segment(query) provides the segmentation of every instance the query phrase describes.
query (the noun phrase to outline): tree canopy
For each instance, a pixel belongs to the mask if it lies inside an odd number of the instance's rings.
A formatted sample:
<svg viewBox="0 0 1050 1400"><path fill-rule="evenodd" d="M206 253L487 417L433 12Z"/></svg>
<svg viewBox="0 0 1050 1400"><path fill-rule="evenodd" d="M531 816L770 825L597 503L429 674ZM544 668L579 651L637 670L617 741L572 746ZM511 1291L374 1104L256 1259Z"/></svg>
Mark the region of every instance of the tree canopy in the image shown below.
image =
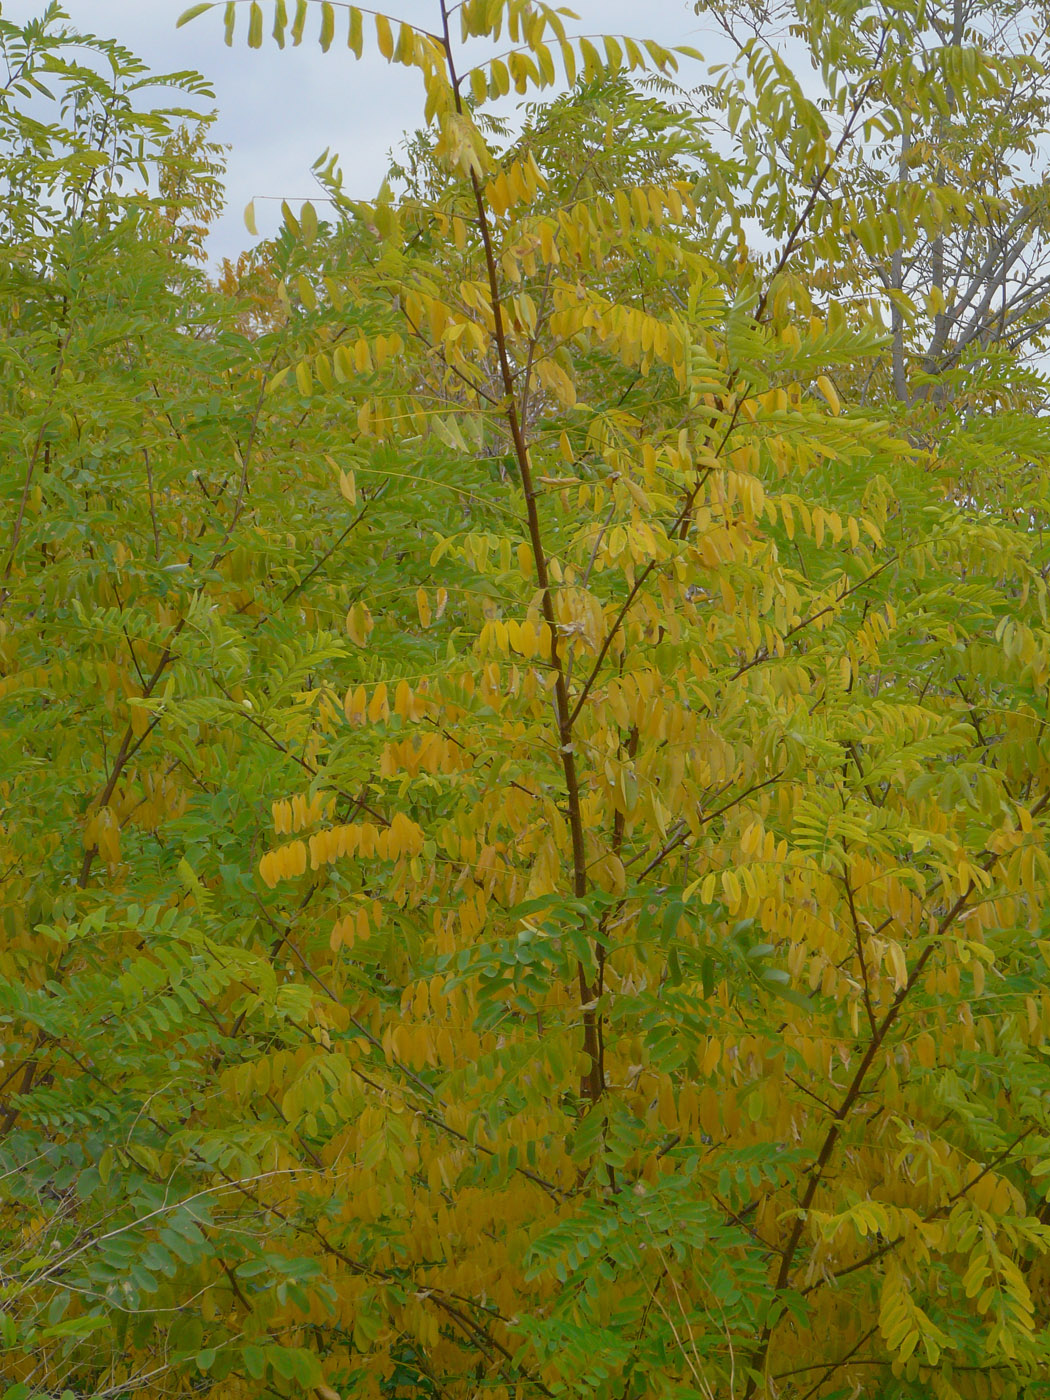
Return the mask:
<svg viewBox="0 0 1050 1400"><path fill-rule="evenodd" d="M0 1333L4 1400L332 1397L800 1400L1042 1397L1050 1384L1050 1107L1048 628L1045 199L1038 144L1048 111L1041 8L801 2L787 18L820 72L818 95L776 52L776 12L718 5L740 60L713 73L692 53L622 36L574 37L569 13L532 0L435 0L428 29L343 4L238 0L183 15L231 44L319 42L334 61L396 62L419 70L417 132L374 201L348 198L334 157L317 163L320 196L211 278L200 255L221 196L221 155L185 99L209 95L197 74L151 75L119 44L74 34L57 4L23 28L0 18L9 79L0 97L5 193L0 240L0 889ZM513 90L528 104L514 129L485 110ZM172 105L147 107L142 91L161 82Z"/></svg>

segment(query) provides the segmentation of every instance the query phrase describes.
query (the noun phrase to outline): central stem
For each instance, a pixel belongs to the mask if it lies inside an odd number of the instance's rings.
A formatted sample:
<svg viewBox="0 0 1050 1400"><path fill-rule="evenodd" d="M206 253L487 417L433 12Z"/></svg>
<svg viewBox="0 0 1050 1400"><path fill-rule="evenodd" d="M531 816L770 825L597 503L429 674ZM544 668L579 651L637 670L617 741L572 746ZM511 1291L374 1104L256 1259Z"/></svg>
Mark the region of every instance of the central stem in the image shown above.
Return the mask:
<svg viewBox="0 0 1050 1400"><path fill-rule="evenodd" d="M470 177L484 253L496 351L503 391L506 417L525 503L528 538L541 596L541 610L550 636L550 664L554 678L554 697L560 759L563 775L571 840L574 896L579 899L587 895L587 867L580 787L573 740L575 719L560 648L547 558L543 541L527 440L516 397L513 371L510 361L491 227L479 177L472 167ZM589 1064L580 1084L583 1097L595 1104L605 1091L598 1014L593 1004L597 992L589 983L583 963L577 962L577 978L583 1018L584 1050ZM450 36L447 0L441 0L442 40L458 114L464 113Z"/></svg>

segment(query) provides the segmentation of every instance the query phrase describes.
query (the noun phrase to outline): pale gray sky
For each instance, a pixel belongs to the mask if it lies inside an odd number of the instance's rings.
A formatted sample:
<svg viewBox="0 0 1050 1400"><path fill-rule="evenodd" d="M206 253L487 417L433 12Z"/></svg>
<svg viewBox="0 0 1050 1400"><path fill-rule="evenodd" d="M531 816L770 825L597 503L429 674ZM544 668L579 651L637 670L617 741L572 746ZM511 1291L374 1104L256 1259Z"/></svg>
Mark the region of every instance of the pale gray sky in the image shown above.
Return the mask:
<svg viewBox="0 0 1050 1400"><path fill-rule="evenodd" d="M348 193L362 197L374 195L385 170L387 152L398 144L403 128L420 123L422 104L418 79L412 70L387 66L372 45L356 63L341 38L323 55L316 43L319 16L313 16L301 47L278 50L268 36L273 4L264 0L268 35L260 51L246 48L246 13L241 16L233 48L224 46L221 6L177 31L174 23L191 0L61 0L77 28L120 40L156 71L196 68L214 83L220 115L215 138L230 145L227 178L228 208L212 237L212 256L231 256L252 241L243 224L243 207L254 197L260 234L272 233L278 224L280 197L294 203L317 192L309 168L326 146L339 154ZM724 54L708 27L705 32L687 0L574 0L580 23L567 23L571 33L625 33L669 45L688 43L715 60ZM435 0L390 0L389 12L421 26L434 27ZM43 12L47 0L0 0L3 17L19 24Z"/></svg>

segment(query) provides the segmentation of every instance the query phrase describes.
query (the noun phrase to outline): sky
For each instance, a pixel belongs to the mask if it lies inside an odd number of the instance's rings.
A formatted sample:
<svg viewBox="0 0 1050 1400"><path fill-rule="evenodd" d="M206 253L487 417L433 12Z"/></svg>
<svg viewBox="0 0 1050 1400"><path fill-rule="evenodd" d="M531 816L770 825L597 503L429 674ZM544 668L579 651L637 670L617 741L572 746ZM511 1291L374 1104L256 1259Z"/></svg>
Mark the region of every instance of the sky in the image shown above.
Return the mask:
<svg viewBox="0 0 1050 1400"><path fill-rule="evenodd" d="M277 230L282 198L295 205L319 192L309 169L326 146L339 155L347 194L367 199L376 193L387 166L387 155L422 111L421 86L414 70L386 66L373 45L357 63L340 39L323 55L315 41L319 19L313 15L301 47L279 50L268 36L272 16L272 0L264 0L267 37L261 50L247 49L245 12L231 49L224 46L221 6L176 31L175 22L191 0L60 0L76 28L121 41L154 71L198 69L214 84L219 115L213 138L228 145L227 209L213 231L209 249L213 258L233 256L252 241L243 222L244 205L254 199L259 233L265 236ZM686 0L574 0L579 23L566 23L570 33L625 33L669 45L687 43L716 60L717 41ZM389 13L432 29L436 0L390 0ZM47 0L0 0L2 17L19 24L42 14Z"/></svg>

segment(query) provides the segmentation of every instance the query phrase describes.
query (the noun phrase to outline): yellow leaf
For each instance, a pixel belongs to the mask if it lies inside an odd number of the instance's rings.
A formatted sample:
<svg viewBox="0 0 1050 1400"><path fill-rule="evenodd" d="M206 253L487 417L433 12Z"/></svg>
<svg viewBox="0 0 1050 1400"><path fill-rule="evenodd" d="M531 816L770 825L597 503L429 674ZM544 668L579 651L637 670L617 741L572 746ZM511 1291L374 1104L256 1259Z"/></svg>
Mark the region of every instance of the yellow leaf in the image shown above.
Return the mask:
<svg viewBox="0 0 1050 1400"><path fill-rule="evenodd" d="M824 375L819 375L815 381L817 387L830 406L833 414L837 416L840 412L841 408L838 394L830 379Z"/></svg>
<svg viewBox="0 0 1050 1400"><path fill-rule="evenodd" d="M344 702L344 712L349 723L353 725L362 725L365 721L367 710L366 693L363 684L356 687L348 689Z"/></svg>
<svg viewBox="0 0 1050 1400"><path fill-rule="evenodd" d="M349 347L344 344L340 344L333 353L333 361L335 376L340 382L345 382L350 379L355 371L354 362Z"/></svg>
<svg viewBox="0 0 1050 1400"><path fill-rule="evenodd" d="M402 22L399 27L398 38L395 53L395 60L405 66L412 66L415 56L414 32L410 26Z"/></svg>
<svg viewBox="0 0 1050 1400"><path fill-rule="evenodd" d="M894 979L895 985L898 990L906 985L908 978L908 971L905 956L900 944L892 940L887 947L887 956Z"/></svg>
<svg viewBox="0 0 1050 1400"><path fill-rule="evenodd" d="M349 13L348 46L356 58L360 58L363 50L363 28L361 11L355 7L351 7Z"/></svg>
<svg viewBox="0 0 1050 1400"><path fill-rule="evenodd" d="M389 719L390 712L386 684L381 682L375 688L367 709L368 720L373 724L384 723Z"/></svg>
<svg viewBox="0 0 1050 1400"><path fill-rule="evenodd" d="M393 36L389 20L384 14L376 14L375 21L378 47L384 59L390 60L394 51Z"/></svg>
<svg viewBox="0 0 1050 1400"><path fill-rule="evenodd" d="M320 353L314 358L313 369L324 390L331 391L334 387L334 379L330 362L324 353Z"/></svg>
<svg viewBox="0 0 1050 1400"><path fill-rule="evenodd" d="M366 646L374 626L373 618L368 608L364 603L358 602L353 605L346 616L346 631L351 640L356 645L362 648Z"/></svg>
<svg viewBox="0 0 1050 1400"><path fill-rule="evenodd" d="M335 18L333 5L327 0L322 0L321 11L321 27L319 39L320 46L323 52L327 52L334 36L334 26Z"/></svg>

